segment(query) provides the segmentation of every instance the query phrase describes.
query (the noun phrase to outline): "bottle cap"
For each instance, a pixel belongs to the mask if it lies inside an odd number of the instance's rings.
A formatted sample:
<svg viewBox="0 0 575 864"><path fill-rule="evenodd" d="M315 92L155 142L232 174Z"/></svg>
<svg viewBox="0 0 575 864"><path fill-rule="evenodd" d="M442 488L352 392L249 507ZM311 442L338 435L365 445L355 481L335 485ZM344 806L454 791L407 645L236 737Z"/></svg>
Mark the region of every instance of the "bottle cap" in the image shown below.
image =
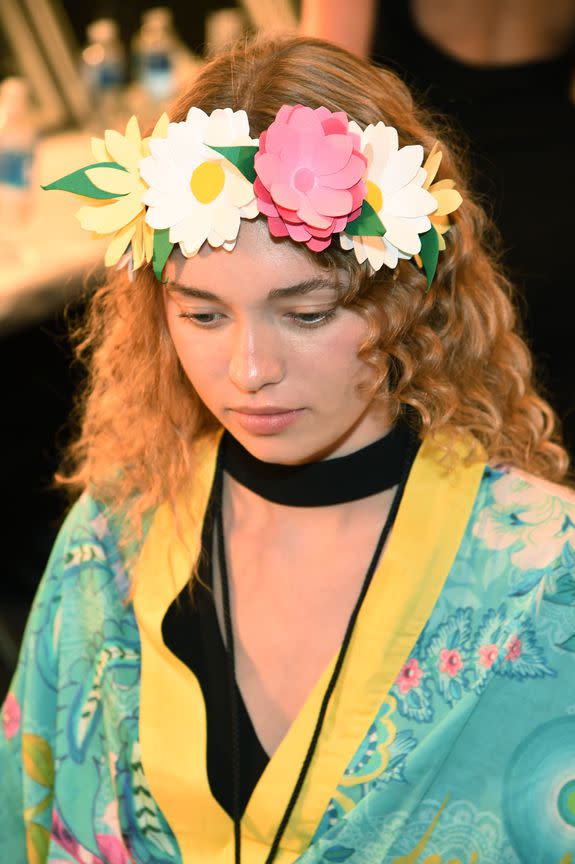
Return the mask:
<svg viewBox="0 0 575 864"><path fill-rule="evenodd" d="M142 13L142 26L146 29L168 30L172 28L173 24L173 15L172 10L168 7L163 6L161 7L154 7Z"/></svg>
<svg viewBox="0 0 575 864"><path fill-rule="evenodd" d="M5 79L0 85L0 101L3 111L7 114L14 114L21 113L27 110L29 106L29 87L27 81L21 77L12 76Z"/></svg>
<svg viewBox="0 0 575 864"><path fill-rule="evenodd" d="M96 20L89 24L86 31L89 42L101 42L105 43L118 40L118 24L113 18L101 18Z"/></svg>

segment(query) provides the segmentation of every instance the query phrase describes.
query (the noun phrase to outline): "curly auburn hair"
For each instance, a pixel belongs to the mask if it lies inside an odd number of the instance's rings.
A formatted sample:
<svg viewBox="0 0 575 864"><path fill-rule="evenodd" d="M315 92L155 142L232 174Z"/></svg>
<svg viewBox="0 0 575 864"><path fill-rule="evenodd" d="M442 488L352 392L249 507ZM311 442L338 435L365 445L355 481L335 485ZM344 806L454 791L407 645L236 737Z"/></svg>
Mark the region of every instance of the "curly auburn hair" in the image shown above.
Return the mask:
<svg viewBox="0 0 575 864"><path fill-rule="evenodd" d="M364 61L335 46L316 39L290 38L242 43L207 64L169 115L172 122L182 121L193 104L207 112L226 106L247 111L253 138L270 125L282 104L299 104L345 112L362 127L380 120L398 129L400 146L420 142L427 154L437 139L444 154L437 179L451 177L465 200L455 214L431 289L426 291L426 278L413 261L402 260L394 272L384 268L374 274L334 244L323 253L309 253L326 268L346 268L350 287L341 301L367 317L369 334L359 353L378 373L373 397L384 400L392 419L407 412L421 436L447 428L474 435L491 461L508 463L556 482L565 479L569 458L560 443L554 411L534 390L531 355L518 331L511 288L495 261L492 228L483 210L470 197L457 159L441 128L414 103L408 90L394 74ZM86 486L136 523L144 512L166 499L173 501L194 470L194 442L221 427L192 388L179 363L167 329L161 288L148 265L137 272L132 283L124 272L114 272L96 292L77 345L77 356L89 366L88 386L80 404L81 432L71 447L60 480L76 491Z"/></svg>

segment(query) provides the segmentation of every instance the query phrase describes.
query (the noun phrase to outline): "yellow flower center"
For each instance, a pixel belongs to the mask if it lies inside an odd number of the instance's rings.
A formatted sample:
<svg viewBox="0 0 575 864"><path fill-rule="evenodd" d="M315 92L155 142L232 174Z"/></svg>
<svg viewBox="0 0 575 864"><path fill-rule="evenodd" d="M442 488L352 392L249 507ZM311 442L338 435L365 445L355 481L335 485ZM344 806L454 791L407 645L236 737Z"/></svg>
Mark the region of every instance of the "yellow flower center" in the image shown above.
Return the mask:
<svg viewBox="0 0 575 864"><path fill-rule="evenodd" d="M367 188L368 192L366 198L368 202L372 207L376 213L379 213L383 205L383 197L380 188L376 184L369 180L367 180Z"/></svg>
<svg viewBox="0 0 575 864"><path fill-rule="evenodd" d="M219 163L206 161L197 166L194 170L190 182L191 190L196 199L203 204L208 204L215 200L221 192L224 186L225 180L225 174L223 169Z"/></svg>

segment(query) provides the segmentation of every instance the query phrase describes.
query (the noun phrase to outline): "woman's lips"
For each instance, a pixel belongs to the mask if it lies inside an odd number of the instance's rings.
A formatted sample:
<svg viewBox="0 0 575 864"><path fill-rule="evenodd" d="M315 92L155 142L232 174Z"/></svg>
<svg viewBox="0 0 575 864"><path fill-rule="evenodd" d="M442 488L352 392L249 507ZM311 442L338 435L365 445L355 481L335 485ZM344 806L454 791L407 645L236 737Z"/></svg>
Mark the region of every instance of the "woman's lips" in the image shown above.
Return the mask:
<svg viewBox="0 0 575 864"><path fill-rule="evenodd" d="M238 410L232 410L233 415L237 420L238 424L247 431L256 434L270 435L281 431L286 428L302 414L305 409L296 409L292 410L270 413L250 413Z"/></svg>

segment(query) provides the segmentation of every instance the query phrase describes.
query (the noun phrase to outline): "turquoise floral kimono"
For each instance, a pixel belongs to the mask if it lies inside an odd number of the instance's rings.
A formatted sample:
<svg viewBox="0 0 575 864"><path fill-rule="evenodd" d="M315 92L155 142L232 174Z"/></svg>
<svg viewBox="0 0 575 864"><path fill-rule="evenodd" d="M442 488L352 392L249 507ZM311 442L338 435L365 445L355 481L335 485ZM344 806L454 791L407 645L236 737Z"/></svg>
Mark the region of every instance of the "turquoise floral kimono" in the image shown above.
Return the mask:
<svg viewBox="0 0 575 864"><path fill-rule="evenodd" d="M575 861L575 495L517 471L458 460L447 472L434 446L426 441L415 460L392 533L368 591L308 777L281 844L278 863L347 862L351 864L565 864ZM233 823L211 794L206 771L206 718L200 687L192 672L167 649L160 634L163 615L186 581L200 542L202 520L213 478L217 445L214 440L202 456L178 531L167 505L155 512L137 555L133 587L120 552L116 527L100 504L85 494L71 510L53 551L30 616L17 672L3 707L0 740L0 864L129 864L233 864ZM261 777L242 819L242 862L263 864L297 776L333 664L332 659Z"/></svg>

